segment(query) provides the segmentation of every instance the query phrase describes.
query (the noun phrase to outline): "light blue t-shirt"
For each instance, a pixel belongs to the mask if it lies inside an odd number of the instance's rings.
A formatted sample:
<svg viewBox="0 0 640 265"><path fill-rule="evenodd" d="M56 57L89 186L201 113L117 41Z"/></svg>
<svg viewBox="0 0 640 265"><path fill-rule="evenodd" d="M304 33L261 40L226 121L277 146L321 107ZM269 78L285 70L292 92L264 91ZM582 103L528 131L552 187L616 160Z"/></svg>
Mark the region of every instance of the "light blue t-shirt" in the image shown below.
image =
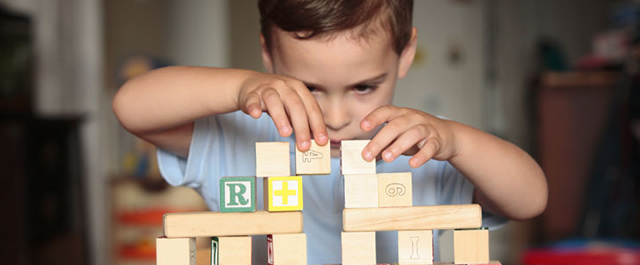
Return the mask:
<svg viewBox="0 0 640 265"><path fill-rule="evenodd" d="M290 141L290 150L291 172L295 172L295 143L293 137L280 137L270 117L266 114L257 120L241 112L235 112L196 120L188 157L185 159L163 150L158 151L160 171L168 183L175 186L187 186L193 188L201 194L210 210L219 212L219 178L227 176L255 176L255 143L270 141ZM341 263L341 251L342 211L344 207L343 179L340 173L340 158L331 158L331 175L303 176L304 222L304 231L307 236L308 264ZM408 163L409 157L402 156L391 163L377 161L377 173L411 172L413 177L413 205L468 204L472 202L474 186L447 162L431 160L418 169L411 168ZM376 232L377 263L386 263L397 262L397 231ZM253 241L253 264L266 264L266 236L254 236ZM501 217L485 215L483 219L483 226L494 226L505 222ZM262 181L257 181L257 208L263 209ZM434 243L434 252L437 257L438 249L437 239ZM434 239L438 235L434 230Z"/></svg>

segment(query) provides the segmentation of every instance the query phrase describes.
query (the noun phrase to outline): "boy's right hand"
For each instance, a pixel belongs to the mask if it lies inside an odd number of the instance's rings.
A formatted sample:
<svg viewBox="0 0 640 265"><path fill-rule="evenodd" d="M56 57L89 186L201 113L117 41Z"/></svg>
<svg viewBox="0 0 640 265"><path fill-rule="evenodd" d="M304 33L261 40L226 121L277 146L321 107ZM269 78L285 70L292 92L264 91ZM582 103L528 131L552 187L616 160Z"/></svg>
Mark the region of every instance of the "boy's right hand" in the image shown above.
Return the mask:
<svg viewBox="0 0 640 265"><path fill-rule="evenodd" d="M271 117L281 136L288 137L294 132L298 149L305 151L309 149L311 145L310 139L312 131L315 141L320 145L324 145L328 143L328 136L323 117L322 111L315 98L310 92L304 83L298 80L284 76L254 72L242 83L237 98L238 108L254 118L259 118L263 112L267 112Z"/></svg>

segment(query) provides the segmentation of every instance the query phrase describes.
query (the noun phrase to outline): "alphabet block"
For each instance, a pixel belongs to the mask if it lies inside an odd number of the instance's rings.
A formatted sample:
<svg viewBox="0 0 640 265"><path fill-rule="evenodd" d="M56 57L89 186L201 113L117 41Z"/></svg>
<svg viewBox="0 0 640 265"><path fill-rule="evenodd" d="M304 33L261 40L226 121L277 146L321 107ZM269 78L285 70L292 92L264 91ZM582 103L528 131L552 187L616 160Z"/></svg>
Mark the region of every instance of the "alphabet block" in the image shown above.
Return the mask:
<svg viewBox="0 0 640 265"><path fill-rule="evenodd" d="M433 264L433 235L432 230L426 230L424 231L398 231L398 260L400 265L409 264Z"/></svg>
<svg viewBox="0 0 640 265"><path fill-rule="evenodd" d="M302 233L296 234L276 234L267 236L268 262L269 265L307 265L307 247L306 234Z"/></svg>
<svg viewBox="0 0 640 265"><path fill-rule="evenodd" d="M272 212L277 211L298 211L303 209L303 190L302 177L296 176L291 176L289 177L272 177L264 178L264 184L263 186L265 190L264 195L265 210Z"/></svg>
<svg viewBox="0 0 640 265"><path fill-rule="evenodd" d="M489 234L488 228L479 228L477 229L458 229L454 230L454 262L457 264L484 264L489 263Z"/></svg>
<svg viewBox="0 0 640 265"><path fill-rule="evenodd" d="M378 176L375 174L368 174L364 175L344 175L344 186L345 208L373 208L378 207Z"/></svg>
<svg viewBox="0 0 640 265"><path fill-rule="evenodd" d="M379 194L379 207L390 207L413 206L412 195L412 176L410 172L404 173L382 173L378 174Z"/></svg>
<svg viewBox="0 0 640 265"><path fill-rule="evenodd" d="M282 176L291 176L290 161L290 146L289 142L256 142L256 176L259 177Z"/></svg>
<svg viewBox="0 0 640 265"><path fill-rule="evenodd" d="M319 146L313 139L311 142L311 148L305 152L302 152L296 148L296 175L326 175L331 173L331 158L330 145L326 144L323 146Z"/></svg>
<svg viewBox="0 0 640 265"><path fill-rule="evenodd" d="M195 238L171 238L161 237L156 239L156 265L196 265L196 243Z"/></svg>
<svg viewBox="0 0 640 265"><path fill-rule="evenodd" d="M252 238L249 236L236 236L234 237L213 237L211 245L211 265L251 265L252 261Z"/></svg>
<svg viewBox="0 0 640 265"><path fill-rule="evenodd" d="M376 264L376 247L375 232L341 232L342 254L342 265L365 265Z"/></svg>
<svg viewBox="0 0 640 265"><path fill-rule="evenodd" d="M375 159L370 162L366 161L362 156L362 152L364 148L371 140L342 140L341 143L341 171L342 175L365 174L376 174L376 163Z"/></svg>
<svg viewBox="0 0 640 265"><path fill-rule="evenodd" d="M256 206L255 202L256 198L256 177L224 177L220 179L220 212L252 212L256 211Z"/></svg>

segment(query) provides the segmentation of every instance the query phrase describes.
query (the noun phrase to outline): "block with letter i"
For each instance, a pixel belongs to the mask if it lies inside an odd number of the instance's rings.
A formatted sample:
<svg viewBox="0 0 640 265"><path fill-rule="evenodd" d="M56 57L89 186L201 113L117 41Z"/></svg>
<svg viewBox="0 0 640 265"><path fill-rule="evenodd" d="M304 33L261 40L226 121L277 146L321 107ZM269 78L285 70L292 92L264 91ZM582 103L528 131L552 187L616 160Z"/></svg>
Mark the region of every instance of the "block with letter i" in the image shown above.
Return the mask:
<svg viewBox="0 0 640 265"><path fill-rule="evenodd" d="M289 142L256 142L256 176L259 177L282 176L291 176L290 161L290 146Z"/></svg>
<svg viewBox="0 0 640 265"><path fill-rule="evenodd" d="M379 207L408 207L413 206L412 196L412 176L410 172L404 173L382 173L378 174L379 194L378 193L379 201Z"/></svg>
<svg viewBox="0 0 640 265"><path fill-rule="evenodd" d="M488 228L477 228L475 229L458 229L454 230L454 262L457 264L485 264L489 263L489 232Z"/></svg>
<svg viewBox="0 0 640 265"><path fill-rule="evenodd" d="M433 235L432 230L426 230L422 231L398 231L398 260L400 265L409 264L433 264Z"/></svg>
<svg viewBox="0 0 640 265"><path fill-rule="evenodd" d="M376 245L375 232L341 232L342 256L342 265L353 265L376 264Z"/></svg>
<svg viewBox="0 0 640 265"><path fill-rule="evenodd" d="M299 211L303 209L303 188L302 177L296 176L290 176L288 177L272 177L264 178L264 182L263 186L264 190L264 207L266 211L274 212L275 211Z"/></svg>
<svg viewBox="0 0 640 265"><path fill-rule="evenodd" d="M310 149L305 152L301 152L296 146L296 175L327 175L331 173L331 160L330 145L326 144L323 146L318 145L314 140L312 140Z"/></svg>
<svg viewBox="0 0 640 265"><path fill-rule="evenodd" d="M251 265L252 259L252 238L249 236L233 236L229 237L213 237L211 244L211 265Z"/></svg>
<svg viewBox="0 0 640 265"><path fill-rule="evenodd" d="M220 212L256 212L256 177L224 177L220 179Z"/></svg>
<svg viewBox="0 0 640 265"><path fill-rule="evenodd" d="M295 234L279 234L267 235L268 265L307 265L307 247L306 234L302 233L297 233Z"/></svg>
<svg viewBox="0 0 640 265"><path fill-rule="evenodd" d="M341 171L342 175L361 174L376 174L376 163L375 159L371 161L366 161L362 156L362 152L364 148L371 140L342 140L341 143Z"/></svg>
<svg viewBox="0 0 640 265"><path fill-rule="evenodd" d="M196 243L195 238L171 238L161 237L156 239L156 265L196 265Z"/></svg>

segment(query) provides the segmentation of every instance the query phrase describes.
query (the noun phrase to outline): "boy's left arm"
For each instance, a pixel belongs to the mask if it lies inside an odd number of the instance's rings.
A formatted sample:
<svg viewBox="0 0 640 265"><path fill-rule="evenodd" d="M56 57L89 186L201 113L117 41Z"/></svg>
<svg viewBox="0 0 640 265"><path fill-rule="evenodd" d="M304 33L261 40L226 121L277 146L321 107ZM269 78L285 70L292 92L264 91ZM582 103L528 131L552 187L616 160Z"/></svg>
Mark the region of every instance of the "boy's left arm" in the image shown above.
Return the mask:
<svg viewBox="0 0 640 265"><path fill-rule="evenodd" d="M454 121L440 119L432 115L414 109L384 106L375 110L361 122L361 128L366 131L370 131L385 123L387 123L376 135L363 151L363 157L368 160L374 159L379 153L386 162L392 161L400 155L413 155L409 162L411 167L419 167L430 159L447 160L476 186L474 200L483 206L484 210L499 214L510 219L521 220L535 217L544 211L547 201L547 185L544 173L531 156L513 144L477 129Z"/></svg>

